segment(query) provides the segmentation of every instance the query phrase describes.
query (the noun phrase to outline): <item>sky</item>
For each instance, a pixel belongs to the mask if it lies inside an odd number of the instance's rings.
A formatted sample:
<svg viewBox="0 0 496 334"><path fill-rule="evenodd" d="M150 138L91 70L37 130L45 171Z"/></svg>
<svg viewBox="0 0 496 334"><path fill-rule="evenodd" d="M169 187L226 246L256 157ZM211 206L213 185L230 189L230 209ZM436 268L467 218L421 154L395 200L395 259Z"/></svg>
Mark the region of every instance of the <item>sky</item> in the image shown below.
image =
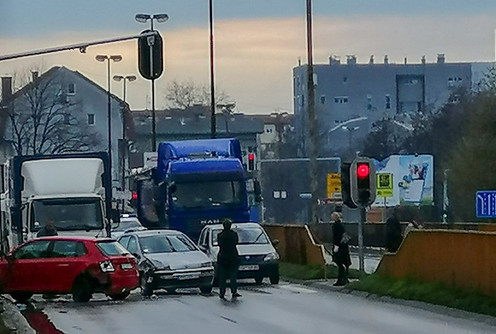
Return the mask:
<svg viewBox="0 0 496 334"><path fill-rule="evenodd" d="M429 62L435 62L438 53L445 53L447 62L474 62L493 61L495 57L496 0L374 0L312 0L313 18L314 64L327 64L330 55L337 55L344 59L349 55L356 55L358 63L366 63L372 54L378 62L387 54L390 62L403 63L405 56L409 63L419 63L422 56ZM154 23L164 39L164 73L156 82L156 109L164 108L166 104L165 95L167 87L173 80L182 81L190 80L200 85L210 85L208 0L70 0L0 0L0 55L138 34L149 27L149 23L138 23L133 19L136 13L167 13L170 19L164 23ZM306 0L213 0L214 10L215 74L216 89L224 91L236 105L236 111L251 114L292 111L292 71L299 61L306 64ZM76 50L0 62L0 76L16 76L16 86L21 84L19 77L33 69L45 71L56 65L77 70L107 90L107 66L94 60L97 54L119 54L123 56L122 62L112 64L112 75L137 75L139 79L127 84L127 101L133 109L150 108L150 82L140 77L137 67L137 42L133 40L88 48L85 54ZM122 83L112 81L111 88L112 93L122 97Z"/></svg>

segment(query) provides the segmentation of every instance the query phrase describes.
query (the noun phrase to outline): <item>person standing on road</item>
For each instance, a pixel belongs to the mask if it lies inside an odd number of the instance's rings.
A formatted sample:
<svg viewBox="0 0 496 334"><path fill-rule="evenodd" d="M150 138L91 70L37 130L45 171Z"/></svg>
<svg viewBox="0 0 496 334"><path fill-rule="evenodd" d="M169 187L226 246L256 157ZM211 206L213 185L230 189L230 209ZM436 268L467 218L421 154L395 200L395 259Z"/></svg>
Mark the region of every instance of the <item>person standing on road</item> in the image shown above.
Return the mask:
<svg viewBox="0 0 496 334"><path fill-rule="evenodd" d="M393 208L391 217L387 218L385 229L386 227L386 235L385 246L388 252L396 252L398 249L403 239L400 221L398 217L398 207Z"/></svg>
<svg viewBox="0 0 496 334"><path fill-rule="evenodd" d="M50 236L56 236L59 234L58 233L55 227L52 219L48 219L45 225L38 231L37 236L37 237Z"/></svg>
<svg viewBox="0 0 496 334"><path fill-rule="evenodd" d="M226 284L226 280L229 279L232 298L242 297L237 291L238 255L237 247L238 241L238 236L235 231L231 230L232 222L229 218L223 221L223 231L218 236L218 240L219 250L217 262L218 267L219 293L219 297L223 300L225 300Z"/></svg>
<svg viewBox="0 0 496 334"><path fill-rule="evenodd" d="M346 232L343 224L341 221L341 217L338 212L334 212L331 214L333 237L333 260L338 267L338 276L337 281L333 284L336 286L340 286L344 285L348 283L348 269L351 264L351 260L350 256L348 243L349 241L349 236Z"/></svg>

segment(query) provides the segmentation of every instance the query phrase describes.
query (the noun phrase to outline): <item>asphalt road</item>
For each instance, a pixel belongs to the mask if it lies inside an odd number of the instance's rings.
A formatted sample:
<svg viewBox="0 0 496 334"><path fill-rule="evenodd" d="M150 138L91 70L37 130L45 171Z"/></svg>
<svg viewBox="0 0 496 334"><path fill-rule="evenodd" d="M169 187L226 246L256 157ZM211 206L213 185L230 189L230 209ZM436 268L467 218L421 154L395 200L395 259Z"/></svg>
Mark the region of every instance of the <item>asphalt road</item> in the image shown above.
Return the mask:
<svg viewBox="0 0 496 334"><path fill-rule="evenodd" d="M194 290L182 291L174 295L159 292L155 298L143 299L137 290L126 300L122 302L109 301L101 294L87 304L78 304L71 301L69 296L47 301L36 295L32 307L22 313L40 326L38 330L42 334L63 333L67 334L86 333L98 334L117 333L125 334L148 333L206 333L311 333L315 332L396 334L421 333L448 333L452 334L465 333L496 333L496 328L470 319L457 318L437 313L336 292L324 291L282 282L279 286L245 284L240 290L242 297L235 302L222 302L215 291L211 296L203 296Z"/></svg>

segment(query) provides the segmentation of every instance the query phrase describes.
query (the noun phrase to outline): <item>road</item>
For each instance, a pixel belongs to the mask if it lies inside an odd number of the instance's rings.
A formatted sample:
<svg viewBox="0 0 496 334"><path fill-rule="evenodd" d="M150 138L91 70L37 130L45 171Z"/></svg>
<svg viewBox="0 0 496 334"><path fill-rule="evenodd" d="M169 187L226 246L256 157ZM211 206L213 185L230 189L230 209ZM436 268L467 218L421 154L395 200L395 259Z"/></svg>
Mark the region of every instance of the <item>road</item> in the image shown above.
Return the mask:
<svg viewBox="0 0 496 334"><path fill-rule="evenodd" d="M452 334L471 333L496 333L496 328L473 320L457 318L432 312L331 291L316 290L298 285L282 282L279 286L245 284L241 289L242 297L236 302L222 302L215 291L211 296L204 296L193 290L171 295L159 293L157 298L143 299L136 290L125 302L111 302L102 295L87 304L75 304L68 296L45 302L37 295L33 303L35 311L23 311L25 315L34 319L38 326L46 326L39 331L44 334L59 333L71 334L84 333L98 334L117 333L123 334L150 333L242 333L317 333L322 331L340 333L395 334L448 333ZM51 328L48 319L54 324Z"/></svg>

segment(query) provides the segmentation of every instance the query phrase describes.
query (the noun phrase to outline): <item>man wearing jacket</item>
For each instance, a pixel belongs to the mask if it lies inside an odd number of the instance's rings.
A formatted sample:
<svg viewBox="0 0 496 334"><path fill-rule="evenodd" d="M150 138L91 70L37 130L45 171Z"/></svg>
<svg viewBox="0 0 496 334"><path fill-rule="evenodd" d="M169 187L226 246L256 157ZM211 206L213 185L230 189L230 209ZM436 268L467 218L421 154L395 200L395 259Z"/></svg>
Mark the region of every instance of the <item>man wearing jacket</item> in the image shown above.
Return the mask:
<svg viewBox="0 0 496 334"><path fill-rule="evenodd" d="M219 297L223 300L225 300L226 284L226 280L229 279L232 298L240 297L241 295L237 293L237 287L238 257L237 245L238 243L238 236L235 231L231 230L232 222L230 219L225 219L223 222L224 229L218 236L219 253L218 254L217 265L219 285Z"/></svg>

